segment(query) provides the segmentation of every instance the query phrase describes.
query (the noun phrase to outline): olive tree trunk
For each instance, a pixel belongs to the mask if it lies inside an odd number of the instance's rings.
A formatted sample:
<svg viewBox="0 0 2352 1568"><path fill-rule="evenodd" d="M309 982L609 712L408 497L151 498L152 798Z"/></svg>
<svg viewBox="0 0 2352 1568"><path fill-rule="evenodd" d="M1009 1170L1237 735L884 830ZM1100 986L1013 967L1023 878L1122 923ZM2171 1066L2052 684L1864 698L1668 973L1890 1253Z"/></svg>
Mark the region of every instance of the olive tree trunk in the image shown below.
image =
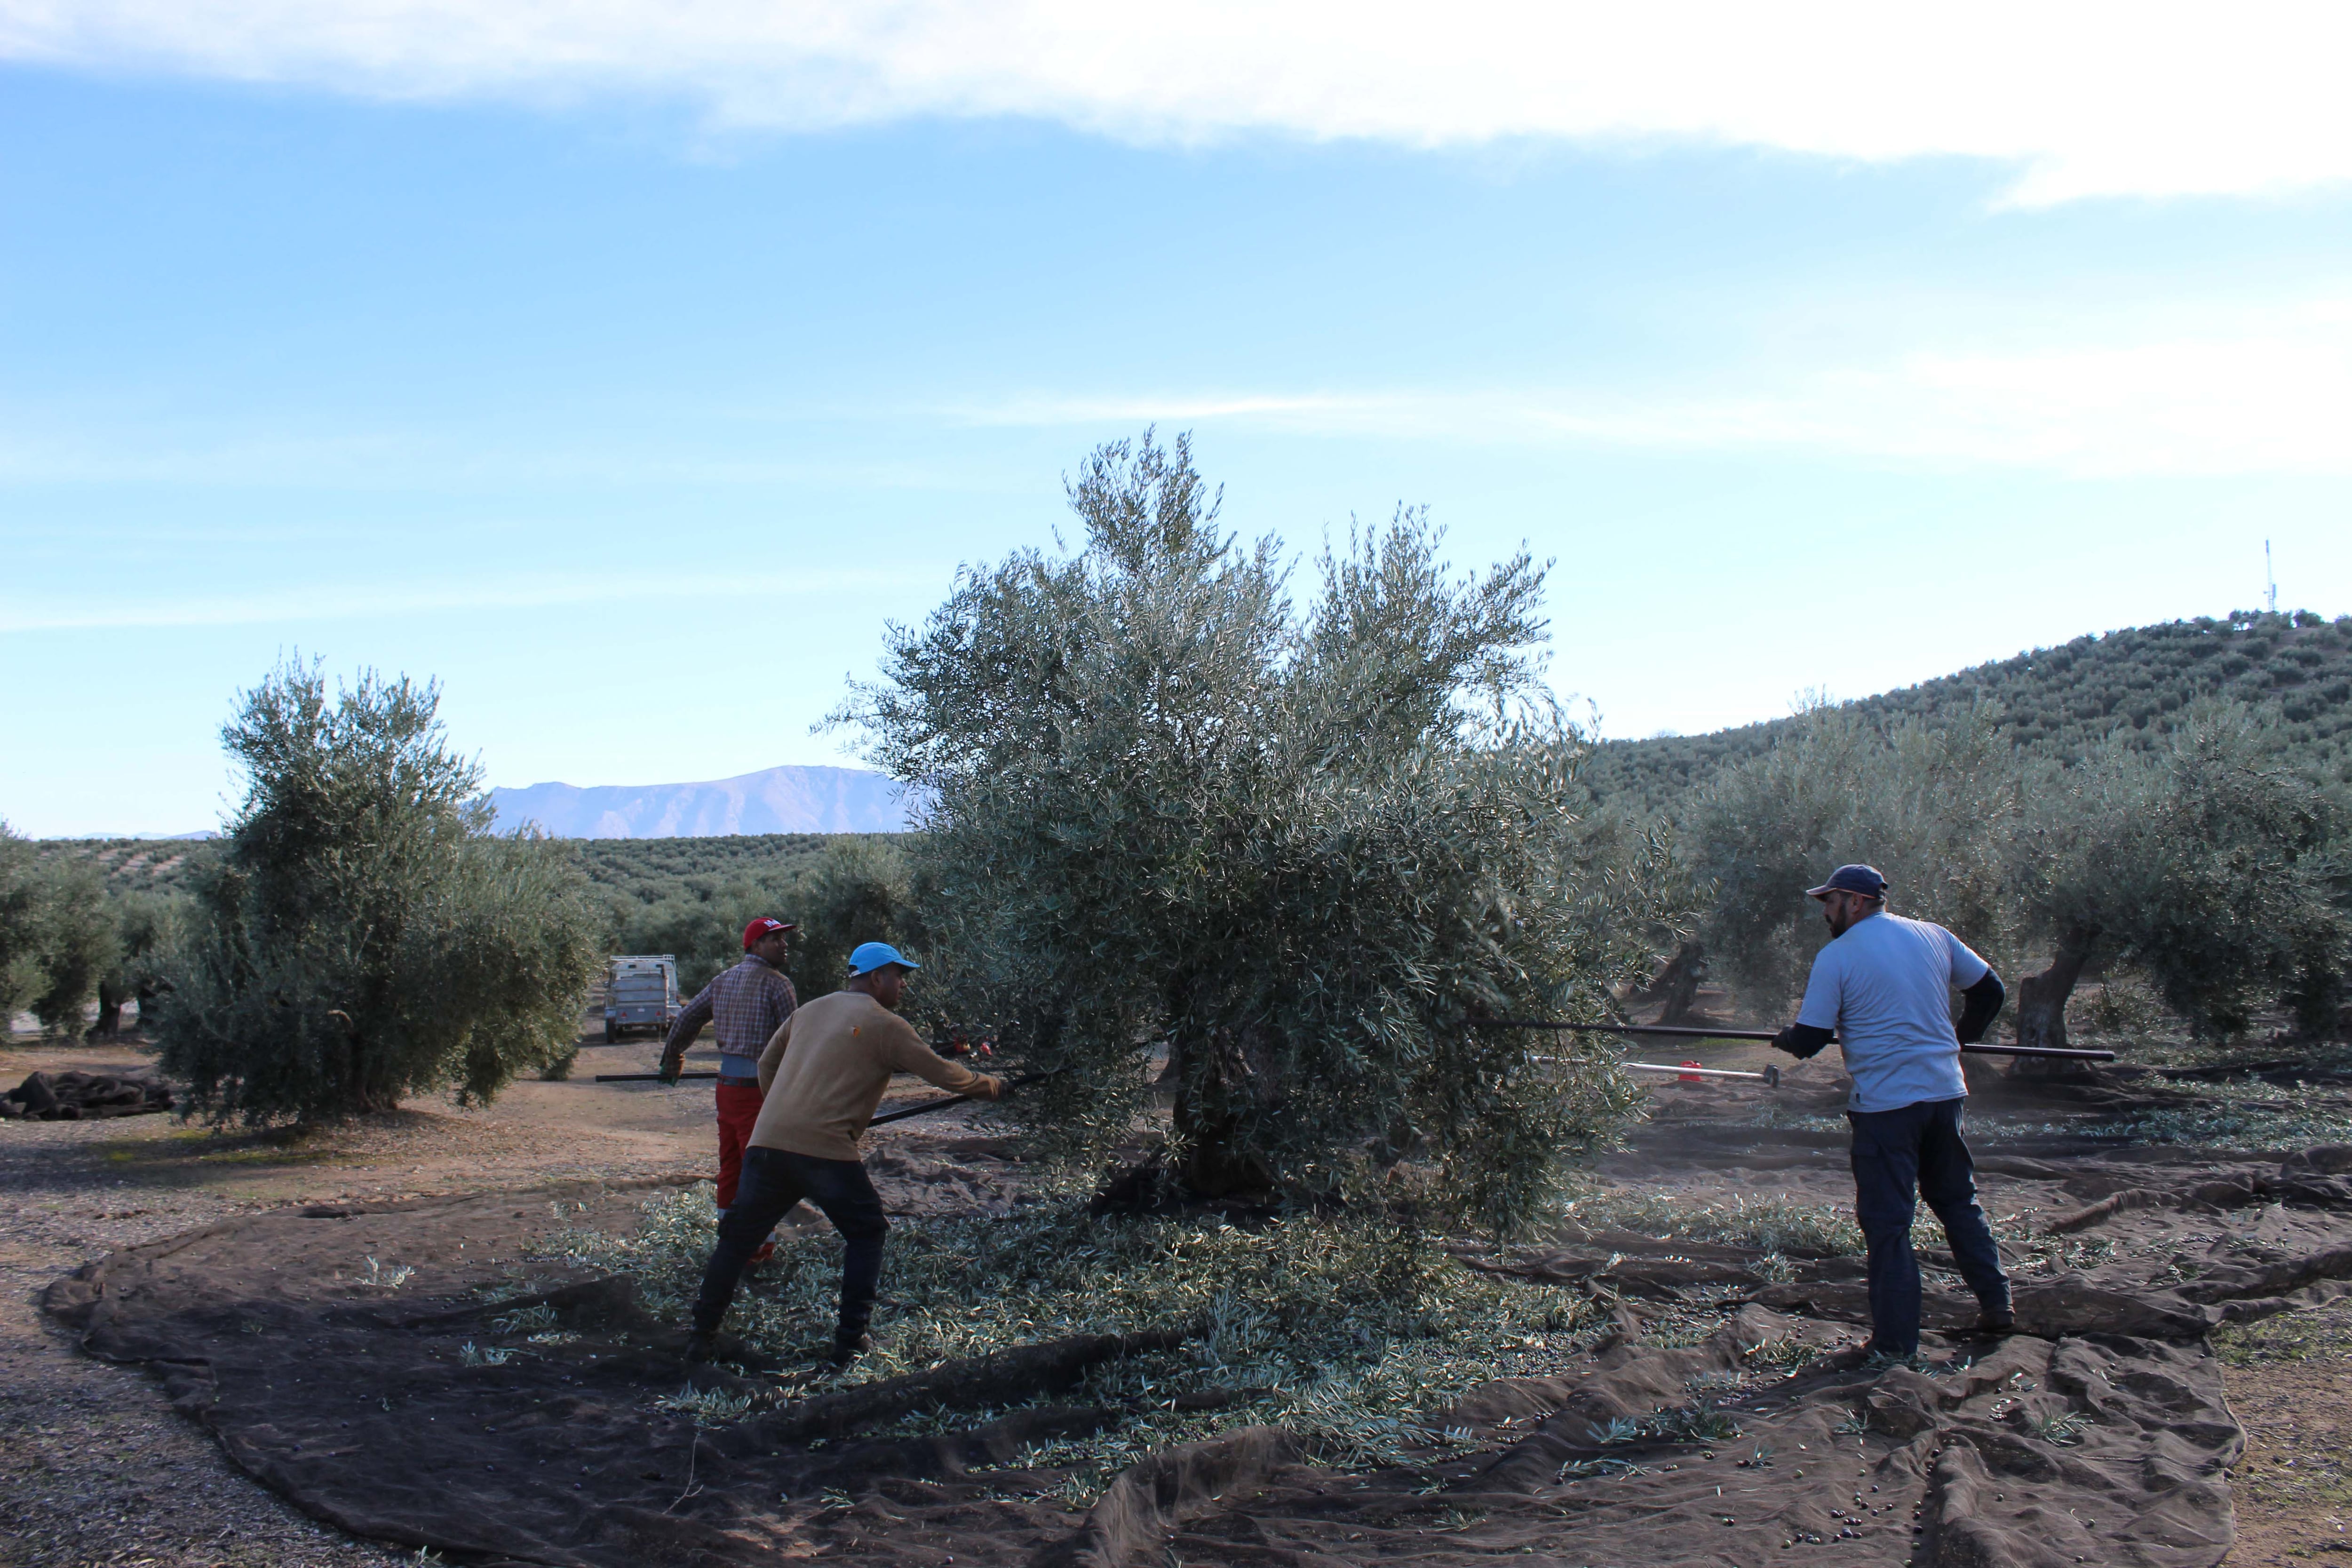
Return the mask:
<svg viewBox="0 0 2352 1568"><path fill-rule="evenodd" d="M1696 1016L1696 994L1707 973L1704 946L1696 939L1684 940L1647 988L1644 999L1663 1003L1663 1010L1657 1021L1661 1026L1676 1026L1693 1022Z"/></svg>
<svg viewBox="0 0 2352 1568"><path fill-rule="evenodd" d="M1185 1152L1178 1175L1192 1194L1209 1198L1265 1194L1274 1184L1275 1174L1260 1153L1248 1146L1245 1131L1274 1089L1265 1052L1246 1036L1218 1031L1206 1037L1180 1035L1171 1046L1171 1075L1177 1080L1172 1128Z"/></svg>
<svg viewBox="0 0 2352 1568"><path fill-rule="evenodd" d="M101 981L98 987L99 1010L96 1020L84 1034L84 1040L114 1039L120 1037L122 1011L132 995L129 990L110 981Z"/></svg>
<svg viewBox="0 0 2352 1568"><path fill-rule="evenodd" d="M2051 962L2043 971L2020 979L2015 1023L2019 1046L2065 1049L2068 1042L2064 1009L2080 978L2095 953L2099 933L2095 930L2073 929L2062 934ZM2016 1066L2020 1071L2036 1065L2033 1058L2019 1058Z"/></svg>

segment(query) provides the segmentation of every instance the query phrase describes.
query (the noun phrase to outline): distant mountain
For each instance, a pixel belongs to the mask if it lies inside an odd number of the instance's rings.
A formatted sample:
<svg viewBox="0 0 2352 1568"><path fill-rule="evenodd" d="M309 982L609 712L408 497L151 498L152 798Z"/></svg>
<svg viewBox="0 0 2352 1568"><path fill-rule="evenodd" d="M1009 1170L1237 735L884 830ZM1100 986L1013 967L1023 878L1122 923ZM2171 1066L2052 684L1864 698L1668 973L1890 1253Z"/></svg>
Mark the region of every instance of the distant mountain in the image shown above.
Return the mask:
<svg viewBox="0 0 2352 1568"><path fill-rule="evenodd" d="M783 766L713 782L635 785L576 786L557 782L491 790L489 798L501 830L533 822L554 837L586 838L656 838L802 833L905 832L911 825L900 786L885 775L866 770L821 766Z"/></svg>

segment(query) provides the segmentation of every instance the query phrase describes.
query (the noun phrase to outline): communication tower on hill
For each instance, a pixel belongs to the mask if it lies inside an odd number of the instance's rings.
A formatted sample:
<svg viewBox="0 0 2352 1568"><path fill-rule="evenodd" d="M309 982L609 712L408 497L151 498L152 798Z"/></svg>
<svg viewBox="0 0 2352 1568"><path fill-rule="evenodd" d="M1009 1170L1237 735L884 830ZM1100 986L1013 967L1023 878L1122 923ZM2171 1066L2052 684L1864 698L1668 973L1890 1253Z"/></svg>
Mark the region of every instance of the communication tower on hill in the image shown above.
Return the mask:
<svg viewBox="0 0 2352 1568"><path fill-rule="evenodd" d="M2269 614L2275 615L2277 611L2277 590L2273 564L2272 546L2271 540L2265 539L2266 609Z"/></svg>

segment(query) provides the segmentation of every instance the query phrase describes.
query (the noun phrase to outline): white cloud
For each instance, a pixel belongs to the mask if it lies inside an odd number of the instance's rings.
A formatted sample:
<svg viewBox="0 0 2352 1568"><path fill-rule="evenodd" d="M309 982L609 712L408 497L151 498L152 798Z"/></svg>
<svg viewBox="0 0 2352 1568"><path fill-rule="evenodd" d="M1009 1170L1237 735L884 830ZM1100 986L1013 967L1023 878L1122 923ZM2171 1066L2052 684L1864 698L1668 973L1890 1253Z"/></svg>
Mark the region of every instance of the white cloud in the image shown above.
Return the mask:
<svg viewBox="0 0 2352 1568"><path fill-rule="evenodd" d="M1403 0L1208 0L1156 7L1072 0L0 0L0 56L110 69L162 69L403 97L571 98L618 91L695 100L721 124L799 130L919 115L1041 117L1125 138L1188 141L1255 131L1444 146L1512 137L1688 141L1881 161L1936 154L2005 160L2021 166L2014 200L2042 204L2099 195L2264 194L2352 178L2352 95L2342 89L2352 12L2332 4L1991 3L1933 7L1861 0L1670 0L1644 5Z"/></svg>
<svg viewBox="0 0 2352 1568"><path fill-rule="evenodd" d="M2321 301L2282 311L2230 333L2020 352L1921 350L1877 365L1798 374L1776 384L1633 395L1566 388L1217 394L1016 399L953 412L974 424L1036 425L1249 423L1297 433L1502 442L1579 441L1605 446L1697 450L1782 449L1864 457L1909 464L2024 467L2085 476L2352 475L2352 308Z"/></svg>

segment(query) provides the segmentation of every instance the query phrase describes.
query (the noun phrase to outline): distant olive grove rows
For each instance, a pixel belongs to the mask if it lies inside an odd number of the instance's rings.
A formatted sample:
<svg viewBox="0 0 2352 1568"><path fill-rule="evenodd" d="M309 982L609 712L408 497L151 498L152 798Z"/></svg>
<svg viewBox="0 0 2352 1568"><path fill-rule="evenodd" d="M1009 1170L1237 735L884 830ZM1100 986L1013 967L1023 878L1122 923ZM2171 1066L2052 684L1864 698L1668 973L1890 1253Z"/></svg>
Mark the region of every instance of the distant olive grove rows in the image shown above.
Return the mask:
<svg viewBox="0 0 2352 1568"><path fill-rule="evenodd" d="M1895 879L1896 907L1948 921L2016 976L2043 975L2016 1014L2035 1041L2062 1039L2066 995L2084 973L2132 973L2150 982L2183 1023L2225 1037L2266 1006L2285 1006L2314 1034L2340 1008L2343 789L2329 749L2352 705L2290 720L2279 705L2204 695L2170 709L2157 733L2116 721L2097 736L2083 698L2063 758L2025 743L1999 702L1892 718L1870 702L1827 707L1775 723L1762 745L1731 749L1655 805L1630 787L1605 747L1586 758L1594 811L1666 836L1692 911L1645 993L1676 1016L1690 1016L1702 981L1730 986L1759 1011L1786 1001L1818 941L1808 908L1787 894L1823 865L1847 856L1874 859ZM546 851L574 865L601 951L674 952L690 990L736 958L740 928L755 914L776 913L803 924L792 972L806 994L832 988L847 947L871 934L909 938L925 921L902 841L881 835L566 841ZM152 1016L172 938L227 847L222 841L28 841L0 832L0 999L57 1030L78 1027L96 1002L101 1032L142 996ZM2159 626L2102 640L2128 648L2186 641L2187 633ZM2314 647L2352 647L2352 637L2279 618ZM2090 655L2038 667L2078 678Z"/></svg>
<svg viewBox="0 0 2352 1568"><path fill-rule="evenodd" d="M2272 614L2243 611L2094 635L1839 706L1840 711L1881 729L1914 720L1936 726L1975 716L1990 724L1999 741L2037 757L2070 764L2116 745L2144 751L2158 748L2202 699L2268 709L2279 728L2279 742L2301 773L2336 786L2352 785L2352 615L2327 620L2310 611ZM1804 726L1801 715L1703 734L1604 742L1594 751L1589 773L1599 794L1658 809L1724 766L1761 755Z"/></svg>
<svg viewBox="0 0 2352 1568"><path fill-rule="evenodd" d="M1654 988L1671 1010L1688 1011L1702 978L1728 984L1766 1009L1783 999L1815 942L1811 924L1782 886L1826 857L1871 857L1896 879L1898 907L1946 917L2016 973L2102 972L2111 957L2174 977L2166 996L2185 1021L2225 1033L2282 996L2317 1028L2331 1000L2324 931L2342 868L2336 852L2352 719L2352 623L2299 614L2183 621L2089 638L1898 692L1710 736L1606 743L1588 752L1582 773L1600 808L1667 826L1689 877L1714 890ZM908 869L890 837L782 836L571 841L612 951L674 952L691 989L735 958L734 933L755 914L779 912L806 927L792 969L803 990L830 987L849 924L903 931ZM155 981L161 951L192 884L219 856L216 842L113 840L41 843L0 837L0 902L8 1004L62 1029L100 1002L102 1028ZM2147 874L2213 833L2254 837L2223 854L2284 857L2289 871L2264 871L2256 928L2238 931L2231 889L2175 865L2175 892L2084 887L2086 866ZM2063 1029L2064 986L2023 999L2038 1039ZM2225 949L2240 961L2227 978L2199 952ZM2192 887L2210 906L2182 919ZM2165 934L2127 931L2144 914ZM2122 852L2135 833L2155 847ZM2195 831L2164 816L2195 815Z"/></svg>

